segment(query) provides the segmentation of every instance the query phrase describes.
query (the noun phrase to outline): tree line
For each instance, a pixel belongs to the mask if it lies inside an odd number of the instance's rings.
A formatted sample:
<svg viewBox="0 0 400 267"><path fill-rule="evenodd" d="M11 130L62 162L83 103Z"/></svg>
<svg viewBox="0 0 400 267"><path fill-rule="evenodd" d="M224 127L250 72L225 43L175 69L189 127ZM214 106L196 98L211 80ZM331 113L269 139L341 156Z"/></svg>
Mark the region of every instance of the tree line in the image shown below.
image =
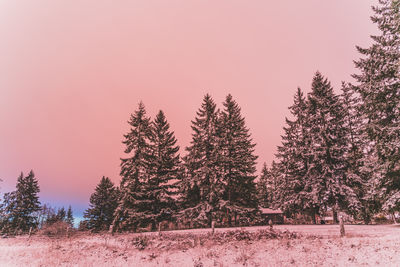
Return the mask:
<svg viewBox="0 0 400 267"><path fill-rule="evenodd" d="M317 71L313 77L310 91L306 96L300 88L295 91L293 103L289 108L291 116L286 118L281 143L269 169L265 163L257 180L255 146L238 104L230 94L226 97L220 110L210 95L205 95L194 119L191 123L192 139L183 156L179 155L180 148L163 111L159 112L153 120L147 115L144 104L140 102L137 109L129 118L130 131L124 135L125 157L121 159L120 183L117 187L107 176L102 178L90 198L90 206L85 212L80 228L95 231L137 231L144 226L154 230L162 223L171 222L182 227L207 227L214 221L224 226L247 225L259 221L259 207L281 208L288 217L294 217L298 214L308 214L315 224L317 216L331 209L336 222L338 211L343 211L367 223L380 211L392 213L400 210L400 6L398 0L380 0L371 19L378 25L380 35L372 36L373 44L368 48L356 47L362 57L354 63L359 72L353 75L355 83L342 83L341 93L336 94L328 79ZM0 211L1 229L17 229L22 232L39 225L38 212L45 210L40 205L37 195L39 187L32 171L28 176L18 178L16 191L4 195Z"/></svg>
<svg viewBox="0 0 400 267"><path fill-rule="evenodd" d="M115 212L111 212L110 226L125 229L134 229L142 223L151 223L153 230L159 221L186 219L194 226L207 226L214 219L226 225L237 225L242 220L256 220L258 207L281 208L289 218L299 214L308 214L316 224L316 217L332 209L334 221L338 221L338 211L343 211L370 224L373 215L381 211L392 213L400 210L400 76L399 72L400 58L400 22L399 1L381 0L379 6L373 8L375 15L370 18L377 24L381 34L372 37L373 43L369 48L356 47L362 57L355 64L360 73L354 74L355 84L342 82L341 92L336 94L328 79L318 72L313 76L310 93L306 96L298 87L290 110L292 118L287 118L281 144L277 147L276 159L269 169L265 163L256 186L254 145L240 113L240 108L230 95L225 99L223 112L219 111L210 96L206 95L195 119L192 123L192 140L181 165L178 156L160 157L165 159L175 159L173 166L163 172L151 171L154 166L166 166L159 157L158 165L153 164L152 156L155 152L145 153L159 147L151 136L163 127L153 126L153 130L144 130L142 135L134 131L126 136L127 154L136 149L134 157L121 160L121 196ZM130 124L136 128L145 109L141 104L136 116L132 116ZM165 173L171 182L162 183L169 194L162 195L158 177L163 177ZM178 151L173 133L169 133L172 139L170 151ZM90 208L85 216L90 220L97 220L91 215ZM135 140L141 136L146 136L150 142ZM148 144L149 150L132 144ZM149 191L140 186L140 182L148 184ZM150 125L148 119L144 119L144 125ZM167 174L174 169L173 175Z"/></svg>
<svg viewBox="0 0 400 267"><path fill-rule="evenodd" d="M257 211L258 206L256 184L256 157L254 153L254 145L239 106L232 96L228 95L223 104L223 109L219 110L211 96L206 94L191 126L193 131L191 144L186 148L187 154L180 158L177 141L162 110L153 120L147 117L144 105L140 103L137 109L128 122L131 128L124 138L126 158L121 159L121 184L116 188L109 178L103 177L90 198L90 207L85 213L85 227L96 230L106 230L111 226L114 231L135 231L139 228L150 226L154 231L162 221L188 224L192 227L202 227L209 226L213 220L220 222L225 218L227 225L238 224L240 219L250 219Z"/></svg>
<svg viewBox="0 0 400 267"><path fill-rule="evenodd" d="M342 83L341 94L335 94L328 80L318 71L313 78L310 92L306 97L301 89L297 90L290 110L292 117L286 120L282 141L271 168L264 166L259 183L263 202L273 207L281 207L287 214L308 213L315 221L315 215L320 215L330 208L333 212L334 220L337 221L337 209L345 211L366 223L370 222L374 214L381 211L392 213L400 210L400 55L400 1L381 0L379 6L373 8L374 14L371 18L380 30L380 35L372 36L373 44L368 48L356 47L362 57L354 63L359 72L352 75L356 83Z"/></svg>
<svg viewBox="0 0 400 267"><path fill-rule="evenodd" d="M58 222L63 222L70 227L74 227L74 219L71 205L66 211L64 207L62 207L57 210L46 204L41 205L38 194L40 190L38 182L32 169L26 177L22 172L17 179L16 190L3 194L3 200L0 204L0 233L5 234L22 234L44 228Z"/></svg>

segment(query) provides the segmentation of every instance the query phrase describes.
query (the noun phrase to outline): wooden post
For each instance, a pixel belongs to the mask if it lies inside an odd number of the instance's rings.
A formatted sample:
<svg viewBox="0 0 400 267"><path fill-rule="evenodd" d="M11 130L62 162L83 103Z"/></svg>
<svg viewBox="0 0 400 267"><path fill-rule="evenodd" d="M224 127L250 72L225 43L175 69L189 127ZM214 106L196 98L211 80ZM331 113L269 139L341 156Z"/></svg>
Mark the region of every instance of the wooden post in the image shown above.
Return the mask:
<svg viewBox="0 0 400 267"><path fill-rule="evenodd" d="M271 232L273 229L273 223L271 219L270 218L268 223L270 227Z"/></svg>
<svg viewBox="0 0 400 267"><path fill-rule="evenodd" d="M30 227L29 234L29 239L31 237L32 231L32 227Z"/></svg>
<svg viewBox="0 0 400 267"><path fill-rule="evenodd" d="M158 226L158 235L161 236L161 230L162 226L161 228L162 224L161 221Z"/></svg>
<svg viewBox="0 0 400 267"><path fill-rule="evenodd" d="M343 237L345 236L345 232L344 223L343 216L340 216L340 236Z"/></svg>
<svg viewBox="0 0 400 267"><path fill-rule="evenodd" d="M112 225L110 225L109 229L109 233L112 235L114 235L114 229L113 231L114 226Z"/></svg>
<svg viewBox="0 0 400 267"><path fill-rule="evenodd" d="M213 220L211 224L212 228L212 235L214 235L215 229L215 221Z"/></svg>

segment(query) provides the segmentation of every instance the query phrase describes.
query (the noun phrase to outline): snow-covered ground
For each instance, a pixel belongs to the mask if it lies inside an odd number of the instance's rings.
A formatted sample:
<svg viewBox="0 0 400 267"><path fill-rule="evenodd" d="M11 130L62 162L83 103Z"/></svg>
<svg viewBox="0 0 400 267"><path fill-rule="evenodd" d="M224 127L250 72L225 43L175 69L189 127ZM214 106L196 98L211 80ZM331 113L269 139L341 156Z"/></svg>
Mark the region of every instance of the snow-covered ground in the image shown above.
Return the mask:
<svg viewBox="0 0 400 267"><path fill-rule="evenodd" d="M117 234L113 236L97 234L79 234L69 238L54 239L42 236L8 238L0 239L0 266L153 266L279 266L400 266L400 226L388 225L371 226L357 225L346 225L346 237L339 238L339 225L278 225L275 229L301 233L303 237L297 238L265 239L257 240L229 240L225 242L218 242L203 237L210 233L210 229L203 229L168 232L163 235L169 237L159 238L155 236L147 237L152 240L146 244L146 234ZM248 227L245 231L252 232L269 228L267 227ZM216 233L229 231L227 229L216 229ZM144 247L137 245L144 240Z"/></svg>

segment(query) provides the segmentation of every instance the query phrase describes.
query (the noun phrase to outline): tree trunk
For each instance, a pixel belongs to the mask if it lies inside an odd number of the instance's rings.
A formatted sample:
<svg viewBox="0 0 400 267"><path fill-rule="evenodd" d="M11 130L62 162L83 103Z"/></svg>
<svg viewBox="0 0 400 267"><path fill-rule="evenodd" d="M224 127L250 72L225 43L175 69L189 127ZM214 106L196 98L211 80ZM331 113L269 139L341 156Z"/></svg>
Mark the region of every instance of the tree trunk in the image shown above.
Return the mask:
<svg viewBox="0 0 400 267"><path fill-rule="evenodd" d="M340 236L343 237L345 236L345 232L344 223L343 217L341 217L340 220Z"/></svg>
<svg viewBox="0 0 400 267"><path fill-rule="evenodd" d="M162 223L160 222L158 225L158 235L161 236L162 227Z"/></svg>
<svg viewBox="0 0 400 267"><path fill-rule="evenodd" d="M235 211L234 216L234 221L236 227L237 225L237 214Z"/></svg>
<svg viewBox="0 0 400 267"><path fill-rule="evenodd" d="M366 225L370 224L371 220L371 218L368 213L364 210L362 215L365 226Z"/></svg>
<svg viewBox="0 0 400 267"><path fill-rule="evenodd" d="M316 213L314 209L313 208L311 215L313 223L314 224L316 224Z"/></svg>
<svg viewBox="0 0 400 267"><path fill-rule="evenodd" d="M333 218L334 224L338 224L339 222L338 217L338 213L335 206L332 208L333 216Z"/></svg>

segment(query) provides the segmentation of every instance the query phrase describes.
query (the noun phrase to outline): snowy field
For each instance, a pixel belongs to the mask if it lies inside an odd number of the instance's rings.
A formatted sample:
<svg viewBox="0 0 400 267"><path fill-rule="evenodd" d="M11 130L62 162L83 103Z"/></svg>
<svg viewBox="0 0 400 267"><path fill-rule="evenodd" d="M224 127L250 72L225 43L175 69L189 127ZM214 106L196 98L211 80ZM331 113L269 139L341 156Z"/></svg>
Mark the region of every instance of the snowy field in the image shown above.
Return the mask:
<svg viewBox="0 0 400 267"><path fill-rule="evenodd" d="M339 238L339 225L281 225L273 227L279 232L286 230L300 234L296 237L283 235L278 238L236 240L231 238L221 239L210 238L210 229L205 229L164 232L163 236L159 237L155 234L117 234L113 236L97 234L77 234L70 238L50 238L42 236L7 238L0 239L0 266L155 266L271 266L400 266L400 226L388 225L371 226L357 225L346 225L346 237ZM256 233L269 227L250 227L245 229L246 233ZM216 229L216 236L224 236L227 232L236 229Z"/></svg>

